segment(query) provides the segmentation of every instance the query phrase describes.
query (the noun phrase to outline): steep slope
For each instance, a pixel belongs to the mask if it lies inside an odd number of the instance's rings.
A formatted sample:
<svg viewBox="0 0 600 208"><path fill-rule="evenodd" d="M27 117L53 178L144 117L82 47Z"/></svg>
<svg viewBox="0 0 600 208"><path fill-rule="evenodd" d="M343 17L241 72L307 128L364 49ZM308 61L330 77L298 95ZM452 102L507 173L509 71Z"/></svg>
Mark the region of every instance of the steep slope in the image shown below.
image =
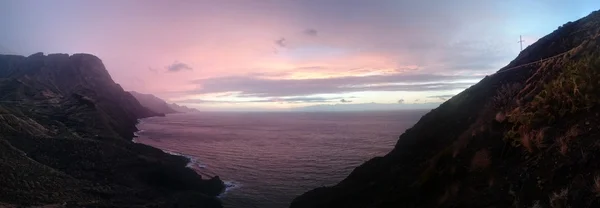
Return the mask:
<svg viewBox="0 0 600 208"><path fill-rule="evenodd" d="M374 158L358 167L345 179L335 186L318 188L297 197L292 203L291 208L312 207L496 207L600 207L600 165L596 162L600 157L600 81L600 12L597 11L577 21L568 23L524 50L516 59L496 73L485 78L424 116L411 128L401 135L394 149L388 155Z"/></svg>
<svg viewBox="0 0 600 208"><path fill-rule="evenodd" d="M0 55L0 171L0 206L30 206L45 205L57 207L168 207L173 206L222 207L216 197L224 188L223 182L217 177L205 181L193 171L184 167L188 159L167 154L155 148L133 143L131 139L138 119L146 117L160 115L144 107L131 95L114 82L98 57L86 54L53 54L46 56L40 53L28 57L7 55Z"/></svg>
<svg viewBox="0 0 600 208"><path fill-rule="evenodd" d="M141 105L155 112L164 114L175 113L180 112L175 110L167 103L167 102L151 94L143 94L138 92L132 91L129 92L139 101Z"/></svg>

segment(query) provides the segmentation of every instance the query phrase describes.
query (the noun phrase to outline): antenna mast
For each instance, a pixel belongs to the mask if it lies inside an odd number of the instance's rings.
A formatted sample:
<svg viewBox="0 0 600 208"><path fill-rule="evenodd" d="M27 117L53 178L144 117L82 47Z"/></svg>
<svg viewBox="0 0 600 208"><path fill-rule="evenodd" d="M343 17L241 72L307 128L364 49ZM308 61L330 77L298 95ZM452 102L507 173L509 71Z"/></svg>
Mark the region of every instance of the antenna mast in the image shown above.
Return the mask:
<svg viewBox="0 0 600 208"><path fill-rule="evenodd" d="M522 38L522 35L520 35L520 40L517 42L520 43L520 48L522 52L523 49L523 45L522 47L523 44L522 43L524 42Z"/></svg>

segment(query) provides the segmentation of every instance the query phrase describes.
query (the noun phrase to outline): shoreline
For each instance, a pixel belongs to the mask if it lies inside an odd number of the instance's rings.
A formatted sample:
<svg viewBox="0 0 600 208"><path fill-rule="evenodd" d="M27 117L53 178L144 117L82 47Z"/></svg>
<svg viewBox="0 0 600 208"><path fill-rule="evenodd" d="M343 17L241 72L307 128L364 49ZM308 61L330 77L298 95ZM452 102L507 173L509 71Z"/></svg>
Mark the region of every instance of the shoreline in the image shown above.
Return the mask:
<svg viewBox="0 0 600 208"><path fill-rule="evenodd" d="M140 133L147 131L144 129L140 129L139 125L141 125L145 119L152 118L152 117L138 119L135 126L137 131L133 132L133 136L131 140L133 143L140 144L158 149L165 153L170 155L177 156L185 158L188 162L185 167L190 169L194 171L195 173L203 178L202 180L205 180L204 177L211 179L215 177L220 177L217 175L212 175L205 173L200 170L207 168L206 164L201 163L199 159L196 157L188 155L174 151L157 147L143 143L138 141L137 138L142 138L146 137ZM241 187L241 184L235 181L227 180L222 180L225 187L223 191L215 197L219 198L223 197L229 192L233 190Z"/></svg>

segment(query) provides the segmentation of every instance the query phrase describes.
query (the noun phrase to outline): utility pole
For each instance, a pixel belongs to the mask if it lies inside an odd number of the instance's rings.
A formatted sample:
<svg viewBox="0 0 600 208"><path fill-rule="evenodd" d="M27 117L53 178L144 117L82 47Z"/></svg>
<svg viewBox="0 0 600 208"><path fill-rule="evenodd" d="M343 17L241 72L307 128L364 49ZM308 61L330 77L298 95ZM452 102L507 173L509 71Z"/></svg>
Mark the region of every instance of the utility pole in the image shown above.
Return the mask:
<svg viewBox="0 0 600 208"><path fill-rule="evenodd" d="M524 42L521 35L520 36L520 40L517 42L520 43L520 48L522 52L523 49L522 43Z"/></svg>

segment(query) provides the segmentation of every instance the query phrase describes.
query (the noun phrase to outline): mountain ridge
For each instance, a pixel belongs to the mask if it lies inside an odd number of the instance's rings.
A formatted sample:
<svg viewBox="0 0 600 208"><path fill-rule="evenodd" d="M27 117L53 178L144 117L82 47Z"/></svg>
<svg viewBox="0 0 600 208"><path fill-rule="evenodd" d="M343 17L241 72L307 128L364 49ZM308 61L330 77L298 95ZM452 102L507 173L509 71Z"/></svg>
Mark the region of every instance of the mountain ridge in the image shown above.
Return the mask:
<svg viewBox="0 0 600 208"><path fill-rule="evenodd" d="M155 112L164 114L177 113L179 112L171 108L169 104L165 101L151 94L145 94L134 91L129 91L129 93L133 95L140 103L143 106Z"/></svg>
<svg viewBox="0 0 600 208"><path fill-rule="evenodd" d="M179 105L175 103L171 103L170 105L169 103L170 108L174 109L176 111L184 113L196 113L201 111L195 108L190 108L184 105Z"/></svg>
<svg viewBox="0 0 600 208"><path fill-rule="evenodd" d="M152 94L146 94L134 91L129 91L143 106L155 112L160 113L166 114L175 113L180 113L199 112L198 110L193 108L189 108L186 106L181 106L174 103L168 103L164 100Z"/></svg>

